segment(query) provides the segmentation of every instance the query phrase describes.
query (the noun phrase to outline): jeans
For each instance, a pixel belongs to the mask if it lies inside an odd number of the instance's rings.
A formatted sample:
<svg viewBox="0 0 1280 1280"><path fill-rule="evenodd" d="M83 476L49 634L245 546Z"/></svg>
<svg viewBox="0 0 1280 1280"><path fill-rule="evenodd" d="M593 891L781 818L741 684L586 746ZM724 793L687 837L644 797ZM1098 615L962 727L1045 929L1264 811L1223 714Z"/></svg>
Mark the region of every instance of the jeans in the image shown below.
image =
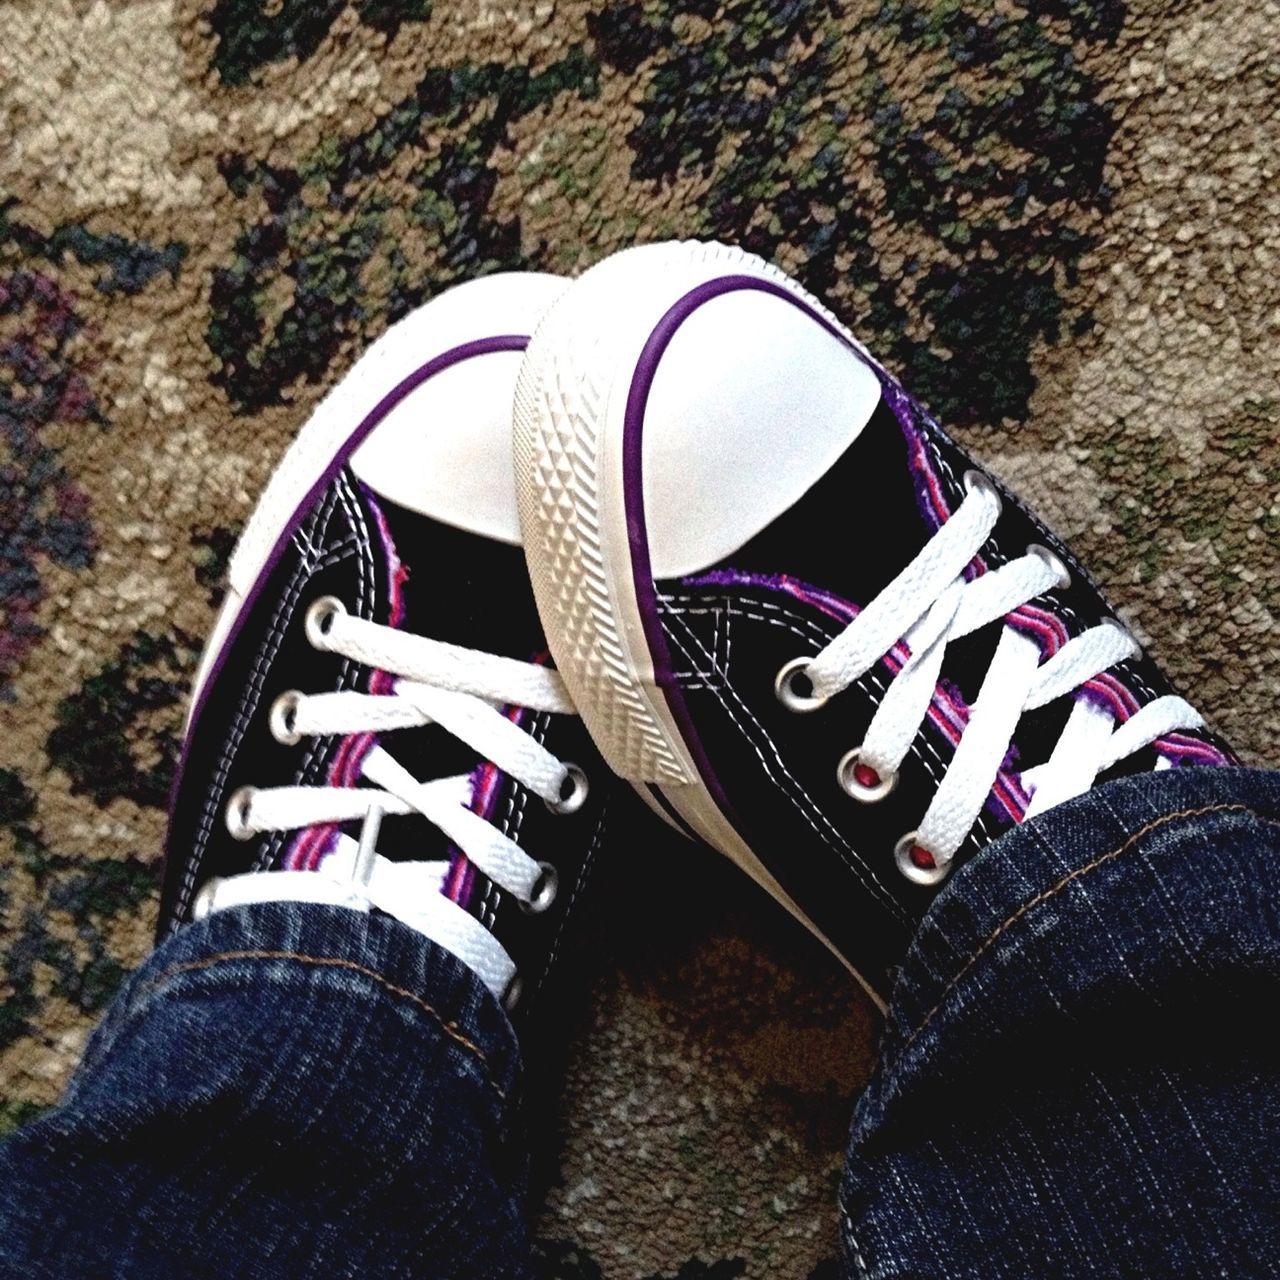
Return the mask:
<svg viewBox="0 0 1280 1280"><path fill-rule="evenodd" d="M840 1201L844 1274L853 1277L1280 1277L1280 1048L1274 1031L1280 970L1280 774L1207 768L1140 776L1103 787L1010 831L954 876L931 910L901 970L875 1075L856 1107ZM0 1276L45 1280L533 1276L522 1200L527 1160L519 1119L520 1051L503 1011L458 960L389 918L324 907L271 904L220 912L171 938L128 983L92 1040L64 1102L0 1146Z"/></svg>

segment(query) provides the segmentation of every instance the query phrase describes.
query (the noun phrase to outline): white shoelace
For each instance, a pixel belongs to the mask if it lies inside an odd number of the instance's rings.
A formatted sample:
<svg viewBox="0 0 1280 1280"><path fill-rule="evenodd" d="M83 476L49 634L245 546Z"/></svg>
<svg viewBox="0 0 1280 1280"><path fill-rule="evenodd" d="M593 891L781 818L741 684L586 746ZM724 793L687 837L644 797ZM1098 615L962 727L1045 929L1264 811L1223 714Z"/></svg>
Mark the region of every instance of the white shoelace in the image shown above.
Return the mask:
<svg viewBox="0 0 1280 1280"><path fill-rule="evenodd" d="M984 627L1069 579L1064 564L1040 546L995 570L966 580L962 574L991 534L1002 508L998 492L979 472L966 475L967 497L909 565L837 636L813 658L793 660L780 670L776 689L783 704L796 711L812 711L867 673L902 640L911 655L892 679L861 744L840 761L840 781L854 798L872 804L893 790L901 766L928 715L948 644ZM1011 625L1005 627L956 750L919 825L899 840L894 855L903 874L920 883L940 882L973 827L997 779L1021 716L1077 689L1116 664L1139 653L1139 646L1119 623L1109 621L1074 636L1044 662L1038 642ZM1028 817L1087 790L1101 772L1173 731L1202 728L1202 718L1186 700L1170 695L1153 699L1120 724L1100 703L1081 696L1076 703L1048 761L1021 773L1022 785L1033 793ZM807 679L811 690L802 693L793 684L798 675Z"/></svg>
<svg viewBox="0 0 1280 1280"><path fill-rule="evenodd" d="M208 882L198 895L195 916L254 901L308 901L386 911L448 949L470 966L500 999L512 992L516 968L506 951L479 921L441 893L447 862L392 862L375 854L377 831L383 814L420 814L437 827L479 871L533 912L549 907L556 890L554 868L529 857L519 845L469 808L472 781L467 774L424 782L417 780L379 744L366 751L359 769L371 787L301 786L239 789L227 803L227 824L233 835L246 840L262 833L360 820L365 823L359 843L343 834L318 869L254 872ZM292 690L277 699L269 714L274 737L288 745L310 736L343 736L438 725L541 798L556 812L573 812L586 798L587 781L579 768L563 763L500 710L510 704L541 712L575 713L560 675L548 668L420 637L350 615L339 600L327 596L309 606L305 630L312 646L397 677L390 693L332 692L307 695Z"/></svg>

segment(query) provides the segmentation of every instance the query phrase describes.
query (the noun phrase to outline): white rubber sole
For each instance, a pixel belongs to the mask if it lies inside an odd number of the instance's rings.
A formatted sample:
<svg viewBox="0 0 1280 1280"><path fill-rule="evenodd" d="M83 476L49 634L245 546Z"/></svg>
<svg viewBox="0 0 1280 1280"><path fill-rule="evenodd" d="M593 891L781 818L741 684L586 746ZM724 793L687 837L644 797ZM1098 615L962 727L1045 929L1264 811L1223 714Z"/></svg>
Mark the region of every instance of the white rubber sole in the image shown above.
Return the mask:
<svg viewBox="0 0 1280 1280"><path fill-rule="evenodd" d="M637 368L657 326L692 290L727 277L749 277L790 298L861 353L862 348L817 301L779 271L752 255L719 244L671 243L625 251L586 272L552 307L529 343L517 383L513 420L517 495L530 578L555 663L606 761L643 794L651 787L685 826L736 863L824 943L883 1007L879 997L781 886L734 825L716 794L720 786L682 717L663 642L656 637L647 547L637 546L634 438L627 440L628 407Z"/></svg>

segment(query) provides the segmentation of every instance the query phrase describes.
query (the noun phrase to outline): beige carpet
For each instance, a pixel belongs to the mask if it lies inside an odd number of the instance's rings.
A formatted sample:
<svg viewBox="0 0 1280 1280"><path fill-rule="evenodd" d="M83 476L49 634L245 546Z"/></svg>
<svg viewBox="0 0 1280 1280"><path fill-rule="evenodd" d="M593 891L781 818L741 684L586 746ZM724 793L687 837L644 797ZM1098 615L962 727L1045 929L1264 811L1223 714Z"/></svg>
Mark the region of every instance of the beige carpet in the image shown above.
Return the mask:
<svg viewBox="0 0 1280 1280"><path fill-rule="evenodd" d="M389 320L458 279L504 267L574 271L621 245L673 235L721 236L773 256L820 293L1079 549L1185 690L1251 761L1275 760L1280 693L1280 5L1102 0L732 0L494 4L481 0L14 0L0 4L0 1044L0 1129L54 1101L106 999L148 947L165 796L188 682L229 549L257 491L305 413ZM871 1063L876 1022L856 992L769 904L707 858L678 847L657 849L641 900L652 924L600 943L595 1005L574 1051L564 1106L565 1150L540 1227L552 1276L825 1277L835 1250L833 1191L850 1100ZM671 906L662 879L678 863L693 898Z"/></svg>

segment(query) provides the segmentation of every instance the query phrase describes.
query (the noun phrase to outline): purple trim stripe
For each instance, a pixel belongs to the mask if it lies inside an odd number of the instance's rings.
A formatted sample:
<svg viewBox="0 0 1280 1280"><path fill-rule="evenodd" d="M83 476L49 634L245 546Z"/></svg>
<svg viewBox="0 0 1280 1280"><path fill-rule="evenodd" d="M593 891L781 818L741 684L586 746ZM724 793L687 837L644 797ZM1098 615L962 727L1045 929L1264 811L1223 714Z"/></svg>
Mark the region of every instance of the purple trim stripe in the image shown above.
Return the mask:
<svg viewBox="0 0 1280 1280"><path fill-rule="evenodd" d="M676 678L671 653L659 613L648 543L643 488L643 437L645 413L657 369L669 345L684 322L706 303L730 293L744 290L767 293L803 311L860 358L856 348L836 325L779 284L746 275L728 275L702 284L684 295L664 314L650 334L633 371L624 417L623 438L623 480L624 504L636 600L657 683L706 788L728 822L747 840L742 823L738 820L701 741Z"/></svg>

